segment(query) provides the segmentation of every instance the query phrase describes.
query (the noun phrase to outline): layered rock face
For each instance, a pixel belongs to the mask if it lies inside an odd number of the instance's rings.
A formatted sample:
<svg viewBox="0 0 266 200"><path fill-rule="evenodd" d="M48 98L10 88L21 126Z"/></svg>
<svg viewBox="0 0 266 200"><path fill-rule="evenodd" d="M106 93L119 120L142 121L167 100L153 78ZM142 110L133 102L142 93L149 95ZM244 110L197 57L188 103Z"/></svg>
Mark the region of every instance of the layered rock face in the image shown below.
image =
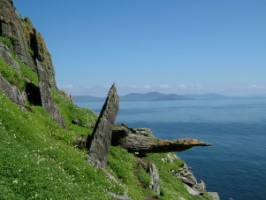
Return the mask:
<svg viewBox="0 0 266 200"><path fill-rule="evenodd" d="M21 20L13 5L13 1L11 0L1 0L0 3L0 35L9 39L12 40L13 45L13 49L20 59L21 60L29 66L33 68L34 68L34 63L29 52L28 47L28 42L26 39L25 29L24 28Z"/></svg>
<svg viewBox="0 0 266 200"><path fill-rule="evenodd" d="M22 19L20 15L17 13L12 0L0 0L0 35L3 40L7 41L10 45L8 45L0 41L0 58L10 67L14 68L17 74L23 78L26 86L23 89L16 84L10 82L4 74L0 74L0 91L6 94L9 98L13 102L23 106L28 102L31 104L43 106L56 122L64 128L65 124L58 107L52 97L52 90L58 90L56 84L53 64L49 53L42 37L34 28L29 18ZM37 85L21 75L20 65L18 61L25 64L29 68L38 75L38 81Z"/></svg>
<svg viewBox="0 0 266 200"><path fill-rule="evenodd" d="M13 50L17 55L21 61L31 68L37 72L36 59L38 59L47 74L49 78L49 84L51 88L56 89L56 84L54 72L54 69L51 58L41 34L36 31L31 22L29 18L22 19L20 15L16 11L13 5L13 0L0 0L0 35L6 38L10 39L13 45Z"/></svg>

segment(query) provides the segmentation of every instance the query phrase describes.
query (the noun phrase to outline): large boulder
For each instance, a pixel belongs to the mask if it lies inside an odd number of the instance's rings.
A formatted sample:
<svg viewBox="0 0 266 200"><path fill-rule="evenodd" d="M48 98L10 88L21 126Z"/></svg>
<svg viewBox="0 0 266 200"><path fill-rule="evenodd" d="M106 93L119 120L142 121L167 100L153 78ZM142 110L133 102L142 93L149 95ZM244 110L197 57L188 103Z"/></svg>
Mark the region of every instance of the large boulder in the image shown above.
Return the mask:
<svg viewBox="0 0 266 200"><path fill-rule="evenodd" d="M87 160L91 165L97 168L105 168L107 164L108 158L108 153L111 142L113 126L115 122L116 117L119 107L119 97L118 97L115 85L113 84L109 92L100 114L97 121L91 137L88 137L86 145L88 151Z"/></svg>

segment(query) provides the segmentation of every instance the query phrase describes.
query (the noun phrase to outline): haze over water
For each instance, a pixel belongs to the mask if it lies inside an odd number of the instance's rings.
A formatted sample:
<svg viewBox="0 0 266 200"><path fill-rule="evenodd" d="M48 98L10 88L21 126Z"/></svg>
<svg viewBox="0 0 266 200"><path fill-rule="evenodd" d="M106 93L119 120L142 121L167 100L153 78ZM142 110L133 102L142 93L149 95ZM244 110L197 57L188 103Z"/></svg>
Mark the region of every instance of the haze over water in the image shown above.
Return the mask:
<svg viewBox="0 0 266 200"><path fill-rule="evenodd" d="M202 179L206 182L208 191L217 191L222 200L232 199L237 200L248 200L252 199L261 200L265 199L266 195L266 131L266 103L265 99L236 99L234 100L197 100L175 101L125 101L120 103L120 110L117 119L117 123L125 123L132 127L146 127L151 128L156 137L164 139L189 138L197 138L212 143L212 147L195 147L191 149L177 154L180 157L191 167L198 180ZM102 102L77 102L80 106L90 108L98 114L102 106Z"/></svg>

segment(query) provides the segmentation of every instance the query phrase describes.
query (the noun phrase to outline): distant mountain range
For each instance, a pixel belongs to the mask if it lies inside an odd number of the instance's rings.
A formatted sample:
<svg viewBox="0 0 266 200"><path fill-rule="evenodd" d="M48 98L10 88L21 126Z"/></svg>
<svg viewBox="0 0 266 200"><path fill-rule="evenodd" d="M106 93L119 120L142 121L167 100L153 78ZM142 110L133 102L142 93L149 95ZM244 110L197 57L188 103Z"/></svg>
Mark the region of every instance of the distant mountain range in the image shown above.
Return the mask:
<svg viewBox="0 0 266 200"><path fill-rule="evenodd" d="M148 93L132 93L122 96L120 96L120 100L123 101L159 101L168 100L166 101L173 100L196 100L225 99L229 99L236 98L238 97L233 97L221 95L216 93L196 94L176 95L178 94L165 94L157 92L150 92ZM73 96L73 100L77 102L87 102L104 101L106 97L100 97L88 96L84 95L82 96Z"/></svg>

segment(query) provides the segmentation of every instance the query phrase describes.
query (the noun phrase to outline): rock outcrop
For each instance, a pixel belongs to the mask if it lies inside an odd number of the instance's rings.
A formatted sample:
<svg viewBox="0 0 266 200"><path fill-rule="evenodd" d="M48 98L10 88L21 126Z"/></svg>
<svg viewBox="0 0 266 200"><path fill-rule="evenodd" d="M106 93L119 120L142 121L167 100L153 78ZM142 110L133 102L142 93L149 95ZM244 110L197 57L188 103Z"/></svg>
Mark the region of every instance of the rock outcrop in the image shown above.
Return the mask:
<svg viewBox="0 0 266 200"><path fill-rule="evenodd" d="M19 59L25 63L33 69L34 69L34 62L29 52L24 30L22 23L22 21L19 15L16 11L13 5L13 1L11 0L0 0L0 35L2 36L10 39L13 45L13 49L16 54L18 55Z"/></svg>
<svg viewBox="0 0 266 200"><path fill-rule="evenodd" d="M18 63L14 60L8 48L4 43L0 42L0 56L7 64L11 66L16 70L19 72L20 72L20 67Z"/></svg>
<svg viewBox="0 0 266 200"><path fill-rule="evenodd" d="M51 94L49 82L49 77L48 75L41 65L38 60L36 60L39 78L39 82L41 101L42 105L47 111L54 120L60 125L64 128L66 127L65 123L62 117L59 109L57 105L54 101Z"/></svg>
<svg viewBox="0 0 266 200"><path fill-rule="evenodd" d="M189 193L194 196L200 195L203 191L205 189L201 187L200 184L198 184L196 179L192 172L186 164L184 163L182 167L176 171L174 170L172 170L173 175L180 179L184 184Z"/></svg>
<svg viewBox="0 0 266 200"><path fill-rule="evenodd" d="M88 137L86 145L88 150L87 161L93 166L99 168L105 168L107 164L108 158L108 154L109 148L111 144L112 132L116 117L119 107L119 97L118 97L115 85L113 84L109 92L100 114L97 121L91 137Z"/></svg>
<svg viewBox="0 0 266 200"><path fill-rule="evenodd" d="M142 128L140 129L129 128L125 125L116 125L113 130L112 145L121 147L128 150L130 152L140 154L151 153L168 152L172 152L183 151L195 146L210 146L210 144L196 139L187 139L167 140L163 140L157 139L153 137L150 130Z"/></svg>
<svg viewBox="0 0 266 200"><path fill-rule="evenodd" d="M28 18L22 19L20 15L17 13L12 0L0 0L0 36L6 40L9 45L0 42L0 56L4 61L8 65L16 70L18 74L21 74L20 64L15 60L18 59L28 67L35 73L38 74L39 86L30 82L31 81L24 77L25 85L25 89L17 87L17 85L10 83L8 79L2 75L1 76L0 91L4 92L12 101L22 106L25 106L25 102L29 102L30 104L43 106L56 122L63 127L65 127L65 123L58 107L52 97L52 90L58 90L55 79L54 69L51 58L41 34L37 32Z"/></svg>
<svg viewBox="0 0 266 200"><path fill-rule="evenodd" d="M21 91L15 86L11 84L0 74L0 92L2 92L13 102L21 106L23 106L26 100L26 96L25 92Z"/></svg>

